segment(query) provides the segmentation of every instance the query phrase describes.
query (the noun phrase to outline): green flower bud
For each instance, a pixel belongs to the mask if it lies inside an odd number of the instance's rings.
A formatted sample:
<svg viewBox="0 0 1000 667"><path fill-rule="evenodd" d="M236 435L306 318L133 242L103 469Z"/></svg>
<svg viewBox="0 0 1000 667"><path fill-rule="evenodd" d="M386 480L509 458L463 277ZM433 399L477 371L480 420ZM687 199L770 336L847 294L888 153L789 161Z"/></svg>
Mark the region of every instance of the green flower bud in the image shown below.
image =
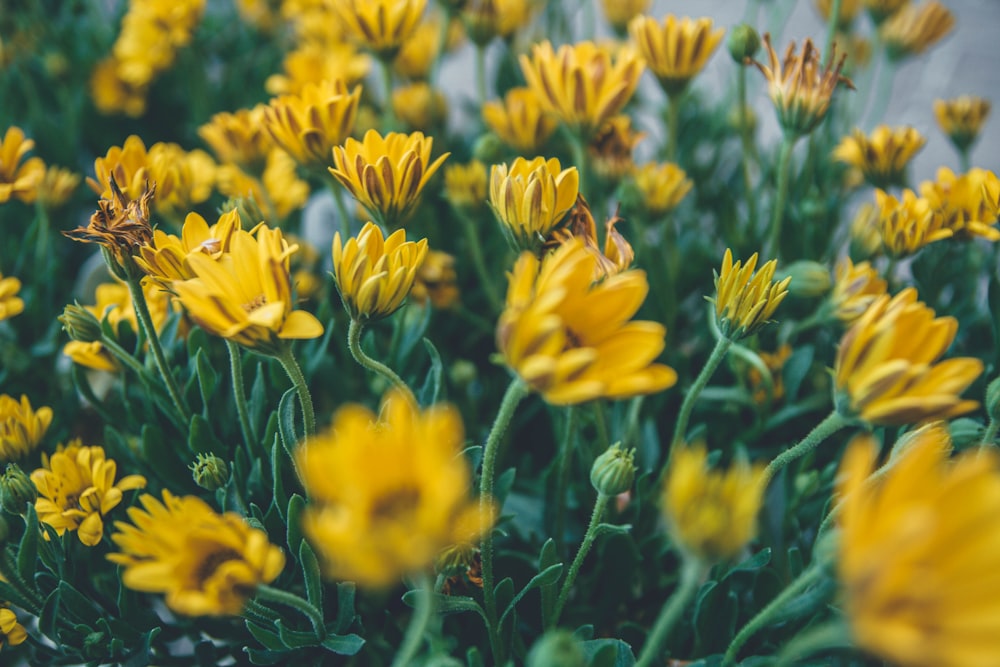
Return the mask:
<svg viewBox="0 0 1000 667"><path fill-rule="evenodd" d="M449 369L449 376L453 384L457 387L462 388L466 387L476 380L478 374L475 364L467 360L461 359L454 362Z"/></svg>
<svg viewBox="0 0 1000 667"><path fill-rule="evenodd" d="M90 311L76 303L65 307L62 315L57 318L62 324L64 329L72 340L87 343L101 341L102 333L100 322Z"/></svg>
<svg viewBox="0 0 1000 667"><path fill-rule="evenodd" d="M534 644L526 660L526 667L585 667L587 660L578 640L568 630L555 630L547 633Z"/></svg>
<svg viewBox="0 0 1000 667"><path fill-rule="evenodd" d="M473 157L487 165L493 164L501 161L503 153L503 143L497 135L491 132L489 132L480 136L475 142L473 146Z"/></svg>
<svg viewBox="0 0 1000 667"><path fill-rule="evenodd" d="M948 430L955 448L960 449L981 444L990 444L988 443L983 443L984 431L984 427L979 421L968 418L957 418L948 423Z"/></svg>
<svg viewBox="0 0 1000 667"><path fill-rule="evenodd" d="M195 483L200 487L209 491L214 491L225 486L229 479L229 471L225 461L211 453L205 455L199 454L194 464L190 466Z"/></svg>
<svg viewBox="0 0 1000 667"><path fill-rule="evenodd" d="M221 207L218 209L221 214L236 209L242 223L251 227L267 220L266 216L255 198L251 194L244 197L231 198L223 203Z"/></svg>
<svg viewBox="0 0 1000 667"><path fill-rule="evenodd" d="M987 413L991 420L1000 420L1000 376L989 384L986 391L985 400L985 406Z"/></svg>
<svg viewBox="0 0 1000 667"><path fill-rule="evenodd" d="M784 271L785 276L791 276L792 280L788 287L789 293L795 296L808 298L821 296L827 293L832 287L832 279L829 269L824 265L814 261L802 260L793 263L786 267Z"/></svg>
<svg viewBox="0 0 1000 667"><path fill-rule="evenodd" d="M601 494L608 496L615 496L629 490L634 481L637 468L634 463L635 449L627 450L621 448L620 443L616 443L596 459L592 467L590 476L593 487Z"/></svg>
<svg viewBox="0 0 1000 667"><path fill-rule="evenodd" d="M10 462L0 480L0 503L4 510L12 513L22 515L26 512L28 505L34 504L37 497L37 490L28 475L16 464Z"/></svg>
<svg viewBox="0 0 1000 667"><path fill-rule="evenodd" d="M761 44L761 40L757 31L752 27L746 24L739 24L731 30L727 43L727 47L730 54L734 61L739 64L745 64L756 55L760 48Z"/></svg>

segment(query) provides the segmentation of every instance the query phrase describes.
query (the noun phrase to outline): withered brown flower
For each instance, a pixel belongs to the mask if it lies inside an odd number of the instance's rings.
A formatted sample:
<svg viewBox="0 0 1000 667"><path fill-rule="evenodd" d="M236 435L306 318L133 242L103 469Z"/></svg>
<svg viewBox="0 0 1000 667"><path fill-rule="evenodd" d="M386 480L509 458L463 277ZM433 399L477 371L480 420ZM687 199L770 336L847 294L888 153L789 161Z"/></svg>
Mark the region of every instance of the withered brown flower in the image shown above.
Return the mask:
<svg viewBox="0 0 1000 667"><path fill-rule="evenodd" d="M139 252L139 248L151 244L153 232L149 219L150 203L154 197L155 185L146 181L142 192L137 199L131 199L124 193L112 175L109 180L112 199L101 198L98 202L98 210L92 215L88 226L62 232L66 236L74 240L87 243L96 243L106 250L106 259L112 260L121 269L131 265L131 257Z"/></svg>

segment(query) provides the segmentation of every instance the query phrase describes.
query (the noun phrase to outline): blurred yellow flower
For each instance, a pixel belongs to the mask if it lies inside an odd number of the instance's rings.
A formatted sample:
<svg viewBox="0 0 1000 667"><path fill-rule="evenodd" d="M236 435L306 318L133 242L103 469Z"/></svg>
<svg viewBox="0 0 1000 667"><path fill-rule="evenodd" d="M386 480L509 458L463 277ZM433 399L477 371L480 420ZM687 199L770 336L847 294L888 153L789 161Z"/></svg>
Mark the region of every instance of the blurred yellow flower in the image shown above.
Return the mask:
<svg viewBox="0 0 1000 667"><path fill-rule="evenodd" d="M193 206L207 201L212 194L216 179L216 164L208 153L199 149L187 151L177 144L159 142L150 147L147 157L147 165L150 178L156 183L156 196L153 201L155 209L174 220L178 220L191 210Z"/></svg>
<svg viewBox="0 0 1000 667"><path fill-rule="evenodd" d="M202 253L193 253L187 256L187 263L197 276L192 279L173 282L173 288L190 317L210 334L219 336L264 354L275 354L287 339L311 339L323 334L323 326L311 313L293 309L288 259L299 247L285 242L280 229L270 229L264 224L257 231L256 238L246 231L235 230L230 240L230 252L216 259Z"/></svg>
<svg viewBox="0 0 1000 667"><path fill-rule="evenodd" d="M909 4L911 0L861 0L876 26L881 25L885 19L889 18L903 7Z"/></svg>
<svg viewBox="0 0 1000 667"><path fill-rule="evenodd" d="M21 281L14 277L5 277L0 272L0 321L16 316L23 312L24 308L24 303L22 299L17 296L21 286Z"/></svg>
<svg viewBox="0 0 1000 667"><path fill-rule="evenodd" d="M341 23L348 35L371 51L379 58L389 60L394 57L405 40L412 35L426 8L427 0L330 0L329 7Z"/></svg>
<svg viewBox="0 0 1000 667"><path fill-rule="evenodd" d="M975 168L964 174L956 175L948 168L940 167L935 182L925 182L920 185L921 194L940 218L943 226L954 233L955 237L963 239L982 238L991 241L1000 240L1000 231L995 226L1000 215L1000 179L991 171Z"/></svg>
<svg viewBox="0 0 1000 667"><path fill-rule="evenodd" d="M185 219L180 237L154 229L152 243L142 247L136 261L147 274L167 285L172 281L194 278L196 274L186 261L189 255L196 253L206 254L216 260L229 250L231 239L235 232L242 229L241 220L237 209L233 209L218 218L217 222L210 226L199 213L189 213Z"/></svg>
<svg viewBox="0 0 1000 667"><path fill-rule="evenodd" d="M96 158L94 164L95 178L86 178L87 185L102 199L113 199L112 177L115 183L128 198L134 200L139 199L146 190L148 181L156 181L150 173L148 163L148 153L144 142L136 135L130 135L122 145L109 148L105 156ZM158 196L165 195L164 188L158 186Z"/></svg>
<svg viewBox="0 0 1000 667"><path fill-rule="evenodd" d="M533 0L468 0L462 10L462 19L470 39L475 45L484 46L497 37L508 40L514 33L528 24L537 5Z"/></svg>
<svg viewBox="0 0 1000 667"><path fill-rule="evenodd" d="M772 405L784 399L785 392L782 369L792 354L792 347L785 342L775 352L757 351L757 354L770 374L772 384L769 390L766 384L761 370L755 366L748 365L746 372L749 386L754 402L760 405L766 405L769 400Z"/></svg>
<svg viewBox="0 0 1000 667"><path fill-rule="evenodd" d="M837 29L848 31L855 19L862 9L863 0L842 0L838 16L836 18ZM830 21L833 8L834 0L815 0L815 4L824 21Z"/></svg>
<svg viewBox="0 0 1000 667"><path fill-rule="evenodd" d="M32 409L29 399L23 394L19 400L3 393L0 397L0 461L10 462L22 459L36 449L47 430L53 418L52 408L42 406L37 410Z"/></svg>
<svg viewBox="0 0 1000 667"><path fill-rule="evenodd" d="M907 3L880 26L879 32L890 59L897 60L907 56L921 53L940 40L953 29L955 21L954 16L946 6L935 0L931 0L919 6Z"/></svg>
<svg viewBox="0 0 1000 667"><path fill-rule="evenodd" d="M586 41L571 45L562 45L556 52L548 40L532 47L531 56L521 54L519 61L528 86L539 98L543 106L578 134L588 139L604 122L621 111L636 89L643 67L642 61L634 51L628 48L619 49L614 58L610 48Z"/></svg>
<svg viewBox="0 0 1000 667"><path fill-rule="evenodd" d="M878 271L867 261L855 265L849 257L845 257L835 266L835 279L829 300L835 316L847 326L853 324L877 298L887 293L887 282L879 276Z"/></svg>
<svg viewBox="0 0 1000 667"><path fill-rule="evenodd" d="M378 225L368 221L357 236L344 241L339 232L335 233L332 247L333 273L334 281L346 310L354 320L362 323L387 317L400 307L412 289L416 275L427 254L427 241L407 242L405 230L398 229L386 239Z"/></svg>
<svg viewBox="0 0 1000 667"><path fill-rule="evenodd" d="M118 65L118 74L124 80L136 86L148 85L155 76L173 65L177 49L189 44L194 30L201 20L206 4L205 0L148 0L129 3L128 10L122 20L122 26L113 48L113 53Z"/></svg>
<svg viewBox="0 0 1000 667"><path fill-rule="evenodd" d="M976 96L962 96L948 100L939 99L934 102L934 114L939 126L957 148L962 152L974 143L979 136L982 127L991 110L991 103L986 99Z"/></svg>
<svg viewBox="0 0 1000 667"><path fill-rule="evenodd" d="M977 401L963 400L958 396L982 373L983 364L979 359L963 357L937 362L953 342L959 323L952 317L936 318L933 310L917 300L916 289L906 288L894 297L883 295L876 299L841 339L834 368L835 404L843 416L859 418L872 424L891 425L912 424L931 419L946 419L974 410L978 405Z"/></svg>
<svg viewBox="0 0 1000 667"><path fill-rule="evenodd" d="M629 23L638 15L643 14L649 10L653 0L600 0L606 18L615 32L621 35L627 31Z"/></svg>
<svg viewBox="0 0 1000 667"><path fill-rule="evenodd" d="M709 18L692 19L687 17L678 18L670 13L663 18L662 23L649 16L637 16L629 25L629 32L647 66L657 78L667 95L675 95L685 90L689 83L703 68L721 42L725 33L723 28L713 30L713 21Z"/></svg>
<svg viewBox="0 0 1000 667"><path fill-rule="evenodd" d="M123 492L145 487L146 479L140 475L127 475L116 482L117 468L114 460L106 459L104 449L98 446L84 447L76 440L64 447L60 447L51 457L42 455L43 467L32 472L30 476L39 494L35 507L39 521L48 524L61 536L67 531L76 531L79 539L85 546L96 546L103 537L104 517L123 500Z"/></svg>
<svg viewBox="0 0 1000 667"><path fill-rule="evenodd" d="M525 249L538 249L575 203L578 193L579 175L575 166L563 170L558 159L537 157L529 161L519 156L509 166L505 164L493 165L491 172L489 199L503 230L514 247Z"/></svg>
<svg viewBox="0 0 1000 667"><path fill-rule="evenodd" d="M661 499L661 506L672 536L678 546L704 562L715 562L735 558L756 534L756 521L763 498L766 484L763 465L751 466L743 461L736 461L727 472L713 472L709 470L706 449L703 444L677 448L666 476Z"/></svg>
<svg viewBox="0 0 1000 667"><path fill-rule="evenodd" d="M421 22L416 27L414 31L402 44L393 62L393 69L403 77L412 81L424 81L428 79L431 73L431 69L438 56L442 17L438 15L434 19Z"/></svg>
<svg viewBox="0 0 1000 667"><path fill-rule="evenodd" d="M162 503L152 495L144 494L140 499L143 508L129 507L128 514L134 525L119 521L115 522L116 531L111 537L121 551L107 555L108 560L123 567L122 583L131 589L151 593L166 593L166 605L177 613L191 616L210 615L238 615L257 586L272 582L284 569L285 559L281 549L271 544L264 530L250 527L242 517L232 512L219 514L197 496L176 497L164 489Z"/></svg>
<svg viewBox="0 0 1000 667"><path fill-rule="evenodd" d="M16 646L22 644L27 638L27 633L23 626L18 622L16 614L8 608L0 608L0 651L5 646Z"/></svg>
<svg viewBox="0 0 1000 667"><path fill-rule="evenodd" d="M316 84L306 83L298 93L280 96L270 101L270 105L264 109L264 127L276 145L286 151L301 166L318 171L331 163L333 147L343 143L353 130L362 88L356 85L350 92L341 80Z"/></svg>
<svg viewBox="0 0 1000 667"><path fill-rule="evenodd" d="M285 55L283 63L283 73L270 76L265 83L266 91L272 95L289 94L297 94L307 83L317 85L325 81L342 80L348 87L366 78L371 65L369 56L359 52L353 44L341 41L327 42L306 41Z"/></svg>
<svg viewBox="0 0 1000 667"><path fill-rule="evenodd" d="M209 122L198 128L198 135L212 150L218 160L223 163L232 163L254 176L259 176L265 167L273 144L271 137L265 129L265 105L260 104L250 109L240 109L234 112L221 112L213 115Z"/></svg>
<svg viewBox="0 0 1000 667"><path fill-rule="evenodd" d="M310 191L308 182L299 178L296 172L296 164L293 158L283 150L274 147L267 155L263 175L258 178L231 164L220 167L217 173L217 187L220 192L230 198L252 198L268 221L282 221L306 203Z"/></svg>
<svg viewBox="0 0 1000 667"><path fill-rule="evenodd" d="M119 74L120 63L114 56L110 56L97 63L91 73L89 84L90 95L95 107L101 114L110 115L123 113L132 118L138 118L146 112L146 97L149 85L134 85L123 79Z"/></svg>
<svg viewBox="0 0 1000 667"><path fill-rule="evenodd" d="M396 87L392 94L392 104L395 115L406 127L414 129L428 129L442 126L447 119L448 113L447 99L443 92L424 81L420 81L410 84Z"/></svg>
<svg viewBox="0 0 1000 667"><path fill-rule="evenodd" d="M467 213L471 213L482 209L486 203L488 175L484 164L477 160L473 160L467 164L452 164L445 168L444 175L444 187L446 196L451 204L457 209Z"/></svg>
<svg viewBox="0 0 1000 667"><path fill-rule="evenodd" d="M598 260L579 239L571 239L541 259L529 252L522 253L510 275L505 309L497 325L497 345L506 362L532 390L539 392L547 402L556 405L576 404L602 397L616 399L659 392L674 385L678 376L672 368L653 362L664 349L665 328L659 322L631 320L645 300L649 288L645 273L639 270L625 271L596 282Z"/></svg>
<svg viewBox="0 0 1000 667"><path fill-rule="evenodd" d="M993 564L1000 533L1000 479L997 474L998 461L995 450L967 451L950 461L951 444L947 429L938 424L913 433L907 446L878 481L871 478L878 450L871 441L854 444L845 453L838 478L837 494L841 499L838 575L843 587L843 607L856 645L895 665L910 667L984 665L1000 664L1000 589Z"/></svg>
<svg viewBox="0 0 1000 667"><path fill-rule="evenodd" d="M429 301L435 309L449 309L459 303L460 295L455 267L455 256L445 252L429 249L417 271L411 293L411 298L414 303L422 304Z"/></svg>
<svg viewBox="0 0 1000 667"><path fill-rule="evenodd" d="M795 43L791 42L786 50L783 61L780 61L771 43L769 34L764 34L764 43L768 54L769 66L754 61L767 80L769 95L775 107L780 125L785 132L798 136L811 132L827 114L834 92L841 82L850 88L855 88L850 80L840 75L845 60L843 55L839 60L831 53L826 68L822 67L819 51L808 37L804 42L802 52L796 55Z"/></svg>
<svg viewBox="0 0 1000 667"><path fill-rule="evenodd" d="M613 183L618 181L635 168L632 152L646 134L635 130L632 126L632 120L629 116L622 114L611 118L594 134L587 147L587 157L593 160L593 170L596 175Z"/></svg>
<svg viewBox="0 0 1000 667"><path fill-rule="evenodd" d="M333 149L334 166L328 170L372 216L385 227L392 228L402 225L417 205L423 189L450 153L445 153L431 163L433 139L420 132L405 134L390 132L384 137L374 130L368 130L360 142L352 138L347 139L345 145Z"/></svg>
<svg viewBox="0 0 1000 667"><path fill-rule="evenodd" d="M675 208L693 188L693 182L687 178L685 171L673 163L647 163L636 169L633 175L634 182L642 198L644 208L653 218L662 216Z"/></svg>
<svg viewBox="0 0 1000 667"><path fill-rule="evenodd" d="M37 198L40 204L48 209L56 209L64 205L74 194L81 181L81 176L68 169L55 166L48 166L38 184L37 191Z"/></svg>
<svg viewBox="0 0 1000 667"><path fill-rule="evenodd" d="M930 243L952 237L954 232L943 224L943 217L934 209L926 198L918 198L912 190L904 190L900 199L877 188L875 195L878 217L877 226L885 252L897 258L914 254Z"/></svg>
<svg viewBox="0 0 1000 667"><path fill-rule="evenodd" d="M45 165L41 158L33 157L21 163L24 156L34 148L34 141L25 137L24 133L19 127L11 126L6 131L0 144L0 205L14 198L26 203L31 203L35 201L38 187L45 174Z"/></svg>
<svg viewBox="0 0 1000 667"><path fill-rule="evenodd" d="M833 152L833 157L839 161L860 169L869 183L876 187L885 188L891 185L902 185L907 167L915 155L926 143L926 139L913 127L900 127L892 128L886 125L879 125L868 137L857 127L850 136L844 137Z"/></svg>
<svg viewBox="0 0 1000 667"><path fill-rule="evenodd" d="M554 117L547 114L538 95L528 87L513 87L505 95L503 101L489 101L483 104L481 111L484 122L502 141L522 154L535 154L540 150L556 130L558 123Z"/></svg>
<svg viewBox="0 0 1000 667"><path fill-rule="evenodd" d="M757 270L758 254L754 253L744 266L740 260L733 263L731 250L727 248L720 272L715 275L716 296L713 300L719 329L723 336L734 341L754 334L769 321L776 309L787 295L791 276L778 281L773 281L777 263L775 259L767 262Z"/></svg>
<svg viewBox="0 0 1000 667"><path fill-rule="evenodd" d="M428 570L442 550L456 544L475 541L483 529L491 530L493 517L482 517L478 504L468 497L473 478L462 448L466 445L459 411L441 404L422 411L399 393L391 392L383 400L378 415L358 404L350 404L336 411L331 428L300 446L296 457L310 504L303 518L303 531L321 555L327 576L340 580L352 580L365 587L385 587L397 582L400 576Z"/></svg>

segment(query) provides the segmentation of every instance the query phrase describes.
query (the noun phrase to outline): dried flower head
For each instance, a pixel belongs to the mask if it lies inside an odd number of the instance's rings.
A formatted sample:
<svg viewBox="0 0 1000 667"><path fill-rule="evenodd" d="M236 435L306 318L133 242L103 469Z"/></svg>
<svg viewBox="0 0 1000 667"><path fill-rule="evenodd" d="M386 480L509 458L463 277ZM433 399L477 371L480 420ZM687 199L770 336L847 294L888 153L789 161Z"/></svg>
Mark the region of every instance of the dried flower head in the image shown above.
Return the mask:
<svg viewBox="0 0 1000 667"><path fill-rule="evenodd" d="M603 250L598 240L597 229L590 207L582 195L578 195L576 204L569 214L569 222L565 228L556 230L553 235L555 241L560 244L566 243L574 239L582 240L585 248L597 259L594 280L600 280L629 269L634 261L635 253L631 245L616 228L617 224L623 221L617 214L605 222L605 238Z"/></svg>
<svg viewBox="0 0 1000 667"><path fill-rule="evenodd" d="M636 131L632 126L632 119L626 115L617 115L608 120L592 137L587 147L587 156L593 160L593 170L596 175L613 183L617 182L634 169L633 150L646 135L642 132Z"/></svg>
<svg viewBox="0 0 1000 667"><path fill-rule="evenodd" d="M67 237L80 242L100 244L105 252L105 259L113 273L118 277L124 279L130 275L134 264L132 257L138 254L141 248L152 242L152 229L149 219L149 207L154 195L155 185L151 187L147 186L137 199L131 199L120 190L113 176L109 180L112 198L99 200L98 209L91 217L88 226L61 232Z"/></svg>

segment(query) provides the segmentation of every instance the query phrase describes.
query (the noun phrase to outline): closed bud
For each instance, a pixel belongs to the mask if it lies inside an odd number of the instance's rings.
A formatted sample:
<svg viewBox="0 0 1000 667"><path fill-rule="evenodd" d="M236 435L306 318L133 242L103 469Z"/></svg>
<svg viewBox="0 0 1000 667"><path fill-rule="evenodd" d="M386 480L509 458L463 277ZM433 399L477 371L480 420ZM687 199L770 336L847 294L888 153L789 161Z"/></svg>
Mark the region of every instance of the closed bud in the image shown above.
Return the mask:
<svg viewBox="0 0 1000 667"><path fill-rule="evenodd" d="M991 420L1000 420L1000 376L988 385L985 398L985 405L987 413Z"/></svg>
<svg viewBox="0 0 1000 667"><path fill-rule="evenodd" d="M16 464L7 464L6 470L0 480L0 504L6 512L22 515L26 512L28 505L34 504L37 497L37 491L33 483L26 473Z"/></svg>
<svg viewBox="0 0 1000 667"><path fill-rule="evenodd" d="M236 209L238 215L238 219L244 223L249 223L251 228L268 219L252 194L242 197L231 198L222 204L218 211L223 212L228 212Z"/></svg>
<svg viewBox="0 0 1000 667"><path fill-rule="evenodd" d="M90 311L76 303L65 307L62 315L57 318L72 340L85 343L92 343L102 340L102 332L100 323Z"/></svg>
<svg viewBox="0 0 1000 667"><path fill-rule="evenodd" d="M600 494L611 497L629 491L634 481L637 468L634 463L635 449L627 450L621 448L620 443L616 443L596 459L592 467L590 476L592 485Z"/></svg>
<svg viewBox="0 0 1000 667"><path fill-rule="evenodd" d="M526 663L527 667L585 667L587 660L578 640L568 630L555 630L547 633L537 641L528 655Z"/></svg>
<svg viewBox="0 0 1000 667"><path fill-rule="evenodd" d="M832 288L832 279L829 269L824 265L814 261L802 260L793 263L784 269L785 276L791 276L791 282L788 287L789 293L799 297L818 297L827 293Z"/></svg>
<svg viewBox="0 0 1000 667"><path fill-rule="evenodd" d="M449 369L449 378L455 386L464 389L476 381L478 374L475 364L468 360L460 359L454 362Z"/></svg>
<svg viewBox="0 0 1000 667"><path fill-rule="evenodd" d="M496 134L490 132L484 134L477 138L473 146L473 155L475 159L486 164L492 164L502 160L504 148L504 144Z"/></svg>
<svg viewBox="0 0 1000 667"><path fill-rule="evenodd" d="M761 44L761 40L758 33L754 28L747 24L740 24L731 29L727 44L727 48L733 60L739 64L747 64L756 55L760 48Z"/></svg>
<svg viewBox="0 0 1000 667"><path fill-rule="evenodd" d="M968 418L958 418L948 422L948 431L951 437L952 443L956 450L960 450L964 448L981 444L991 444L989 443L983 443L984 429L980 422L974 419Z"/></svg>
<svg viewBox="0 0 1000 667"><path fill-rule="evenodd" d="M209 491L214 491L225 486L229 479L229 471L225 461L211 453L205 455L199 453L194 464L190 466L195 483L200 487Z"/></svg>

